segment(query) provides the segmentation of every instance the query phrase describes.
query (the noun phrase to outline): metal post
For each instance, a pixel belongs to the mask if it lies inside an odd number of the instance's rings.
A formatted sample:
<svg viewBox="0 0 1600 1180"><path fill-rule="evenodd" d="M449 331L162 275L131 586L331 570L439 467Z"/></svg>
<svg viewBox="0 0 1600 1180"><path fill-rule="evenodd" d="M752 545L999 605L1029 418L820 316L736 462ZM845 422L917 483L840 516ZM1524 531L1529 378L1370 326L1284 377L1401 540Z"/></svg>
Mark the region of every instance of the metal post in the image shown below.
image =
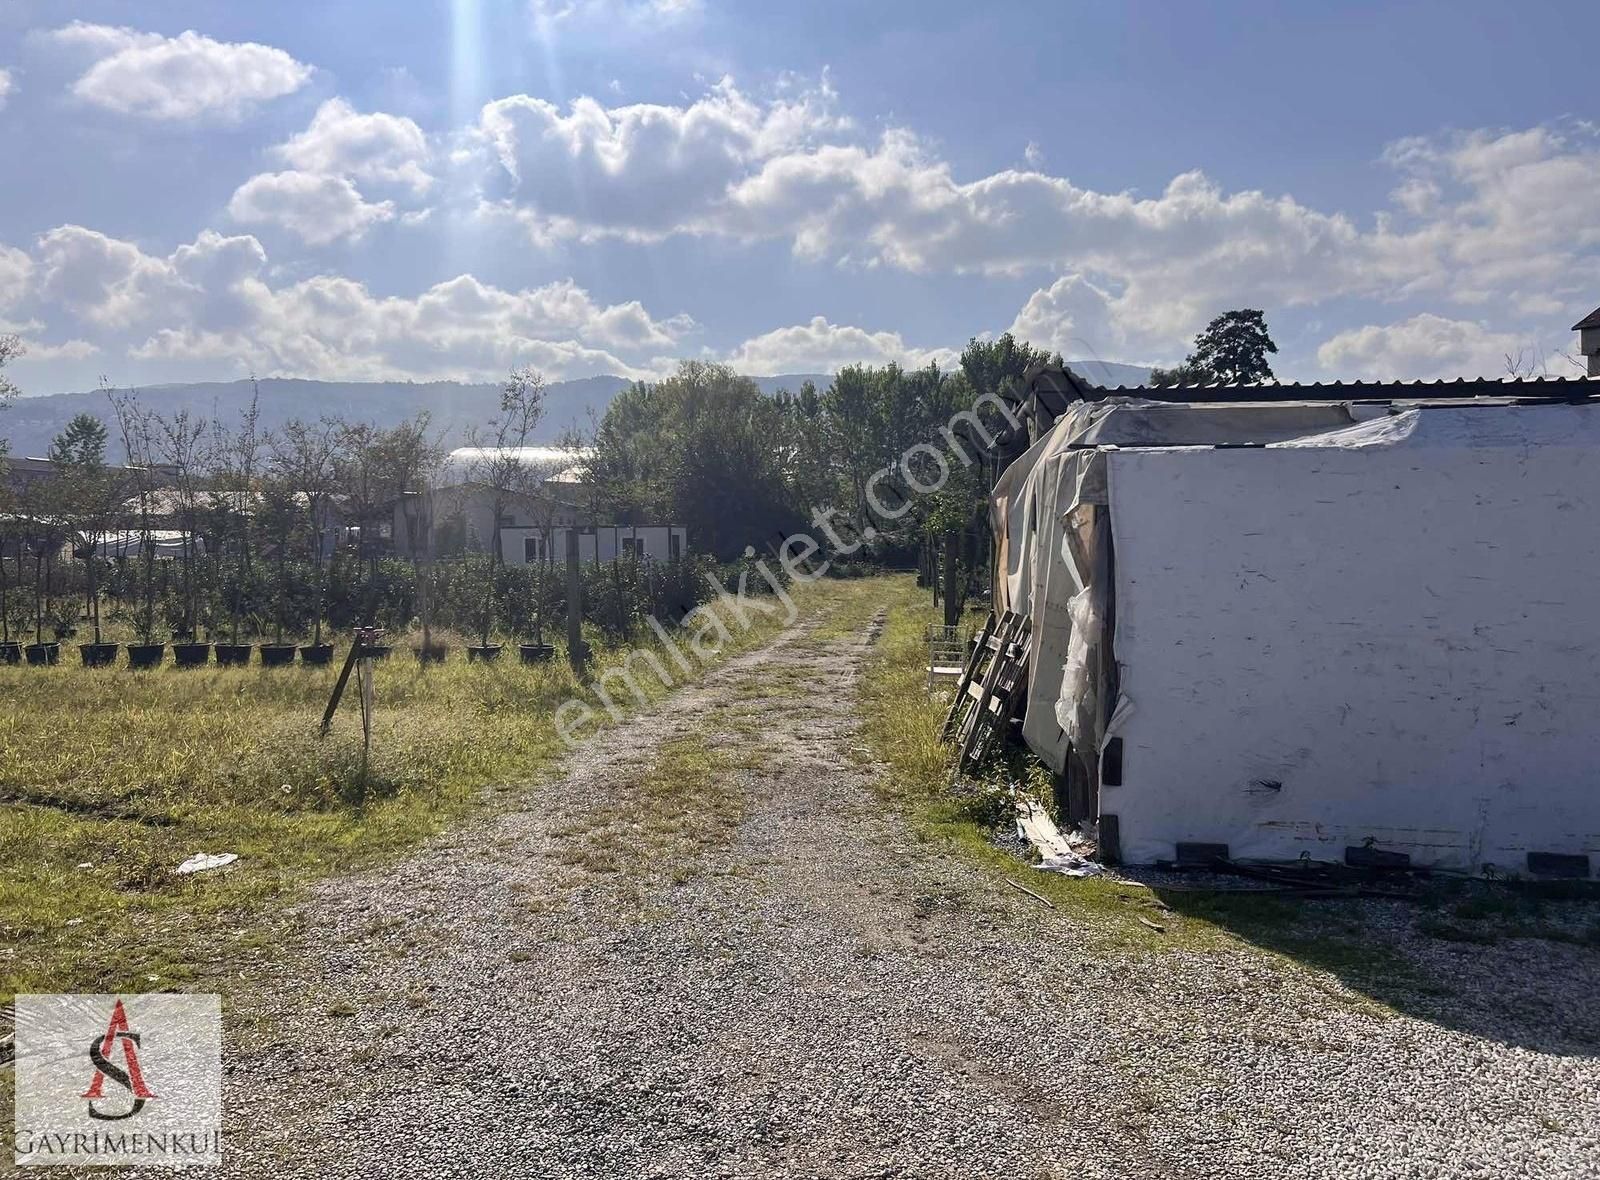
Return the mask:
<svg viewBox="0 0 1600 1180"><path fill-rule="evenodd" d="M943 535L943 614L944 624L949 627L957 626L960 619L961 598L958 586L958 567L959 535L952 531Z"/></svg>
<svg viewBox="0 0 1600 1180"><path fill-rule="evenodd" d="M579 553L579 535L576 527L569 527L566 531L567 593L567 642L569 658L574 677L581 679L584 671L585 655L582 637L582 584Z"/></svg>

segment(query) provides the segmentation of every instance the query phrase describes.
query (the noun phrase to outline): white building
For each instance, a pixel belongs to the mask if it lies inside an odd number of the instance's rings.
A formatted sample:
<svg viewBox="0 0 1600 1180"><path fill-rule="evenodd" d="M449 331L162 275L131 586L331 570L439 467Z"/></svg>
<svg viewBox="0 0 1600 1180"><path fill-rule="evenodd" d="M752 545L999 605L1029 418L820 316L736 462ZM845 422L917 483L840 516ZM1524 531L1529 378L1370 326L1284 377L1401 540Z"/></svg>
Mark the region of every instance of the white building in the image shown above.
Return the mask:
<svg viewBox="0 0 1600 1180"><path fill-rule="evenodd" d="M1448 402L1449 386L1413 387L1412 400L1359 401L1372 391L1352 386L1297 390L1329 401L1171 405L1127 397L1074 403L996 485L997 607L1028 615L1034 630L1024 740L1066 783L1068 819L1099 821L1103 851L1133 864L1179 859L1184 846L1238 859L1347 861L1366 848L1440 868L1591 876L1600 862L1600 691L1596 585L1600 583L1600 380L1481 384L1478 397ZM1212 391L1246 398L1250 389Z"/></svg>
<svg viewBox="0 0 1600 1180"><path fill-rule="evenodd" d="M558 526L547 532L539 528L519 527L501 528L504 558L508 564L537 564L548 560L560 564L566 560L569 531L576 531L578 538L578 553L580 560L605 562L617 557L664 561L677 559L688 551L686 529L681 526L659 525L600 525L596 526Z"/></svg>

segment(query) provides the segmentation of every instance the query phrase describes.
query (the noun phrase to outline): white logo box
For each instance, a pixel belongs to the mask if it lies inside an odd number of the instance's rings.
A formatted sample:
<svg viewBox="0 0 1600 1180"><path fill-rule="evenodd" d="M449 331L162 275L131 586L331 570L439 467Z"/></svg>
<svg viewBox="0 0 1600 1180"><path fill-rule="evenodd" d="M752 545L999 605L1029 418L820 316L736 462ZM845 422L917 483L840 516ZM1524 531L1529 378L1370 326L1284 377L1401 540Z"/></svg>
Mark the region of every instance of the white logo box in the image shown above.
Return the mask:
<svg viewBox="0 0 1600 1180"><path fill-rule="evenodd" d="M221 1163L221 1003L217 995L130 994L124 995L21 994L16 997L14 1158L18 1166L174 1164L207 1165Z"/></svg>

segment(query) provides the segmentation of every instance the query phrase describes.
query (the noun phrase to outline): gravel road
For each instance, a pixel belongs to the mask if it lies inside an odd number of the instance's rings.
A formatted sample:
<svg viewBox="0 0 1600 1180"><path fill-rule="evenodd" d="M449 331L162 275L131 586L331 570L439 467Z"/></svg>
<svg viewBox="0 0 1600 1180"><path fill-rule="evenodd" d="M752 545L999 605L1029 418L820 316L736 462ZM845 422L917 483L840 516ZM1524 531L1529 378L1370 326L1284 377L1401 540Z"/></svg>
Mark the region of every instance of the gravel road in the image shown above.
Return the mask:
<svg viewBox="0 0 1600 1180"><path fill-rule="evenodd" d="M515 1176L603 1177L1600 1176L1600 951L1544 941L1427 949L1439 970L1471 986L1387 1008L1325 973L1292 965L1239 940L1223 950L1099 952L1065 907L1049 911L996 876L924 842L877 798L856 728L854 685L876 628L835 640L805 623L589 745L552 782L385 870L325 883L298 911L291 933L298 945L268 972L247 969L229 1024L227 1174L266 1177ZM697 734L728 745L740 810L723 836L641 866L628 859L630 785L668 742ZM596 842L618 848L621 866L593 867Z"/></svg>

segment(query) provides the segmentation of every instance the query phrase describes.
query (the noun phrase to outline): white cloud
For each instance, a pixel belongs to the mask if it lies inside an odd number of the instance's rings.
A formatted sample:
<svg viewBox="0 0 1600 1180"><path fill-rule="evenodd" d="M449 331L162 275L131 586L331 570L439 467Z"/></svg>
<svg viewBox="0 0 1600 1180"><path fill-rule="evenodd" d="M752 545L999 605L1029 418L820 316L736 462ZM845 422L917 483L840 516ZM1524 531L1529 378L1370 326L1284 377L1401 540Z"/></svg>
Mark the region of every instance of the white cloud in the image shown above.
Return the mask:
<svg viewBox="0 0 1600 1180"><path fill-rule="evenodd" d="M173 266L144 254L136 245L77 225L64 225L41 236L35 250L39 272L39 293L44 299L56 303L96 325L113 328L126 326L181 295L184 284Z"/></svg>
<svg viewBox="0 0 1600 1180"><path fill-rule="evenodd" d="M1078 274L1062 276L1049 287L1033 292L1008 329L1016 337L1042 349L1070 358L1096 358L1104 355L1126 357L1129 345L1126 334L1117 324L1113 311L1114 299L1109 293Z"/></svg>
<svg viewBox="0 0 1600 1180"><path fill-rule="evenodd" d="M30 256L24 251L0 244L0 313L20 304L28 294L35 266Z"/></svg>
<svg viewBox="0 0 1600 1180"><path fill-rule="evenodd" d="M63 342L52 344L29 340L24 341L27 359L31 362L54 360L81 360L100 353L99 346L87 340L81 339L70 339Z"/></svg>
<svg viewBox="0 0 1600 1180"><path fill-rule="evenodd" d="M102 332L131 334L133 359L220 361L264 374L353 379L438 378L490 379L517 363L533 363L554 377L609 372L633 377L647 372L623 357L673 352L697 326L687 316L654 317L637 301L603 305L570 280L512 292L463 274L409 297L376 297L363 283L328 273L281 286L272 283L266 253L253 236L225 236L209 230L164 258L81 226L68 225L43 234L35 249L39 299ZM14 262L11 251L0 253L0 267ZM72 348L96 345L90 338Z"/></svg>
<svg viewBox="0 0 1600 1180"><path fill-rule="evenodd" d="M124 28L76 22L54 32L56 42L84 52L96 59L73 85L73 93L84 101L119 113L158 120L186 120L204 116L235 120L263 102L294 92L309 79L311 69L278 48L252 43L222 43L190 30L171 38Z"/></svg>
<svg viewBox="0 0 1600 1180"><path fill-rule="evenodd" d="M1526 363L1534 342L1514 333L1493 330L1485 324L1424 313L1386 326L1369 325L1337 333L1317 349L1317 360L1324 370L1343 379L1437 379L1461 377L1506 377L1509 361Z"/></svg>
<svg viewBox="0 0 1600 1180"><path fill-rule="evenodd" d="M880 365L893 362L909 367L921 367L931 362L953 368L960 354L954 349L921 349L908 346L897 332L872 332L858 327L832 324L819 315L808 323L777 329L745 341L727 357L727 362L741 372L762 375L804 372L831 373L850 364Z"/></svg>
<svg viewBox="0 0 1600 1180"><path fill-rule="evenodd" d="M678 22L699 15L703 9L703 0L529 0L529 11L538 27L546 29L568 22L602 25L653 26Z"/></svg>
<svg viewBox="0 0 1600 1180"><path fill-rule="evenodd" d="M0 69L0 109L4 109L7 101L15 89L14 77L10 71L5 69Z"/></svg>
<svg viewBox="0 0 1600 1180"><path fill-rule="evenodd" d="M360 238L372 225L395 218L394 201L367 202L352 182L343 177L296 171L258 174L237 189L228 203L228 213L240 223L277 225L294 233L309 245L323 245L342 238Z"/></svg>
<svg viewBox="0 0 1600 1180"><path fill-rule="evenodd" d="M1030 167L962 180L927 142L902 127L865 143L835 111L835 96L827 86L804 96L757 101L725 79L700 99L679 105L608 106L584 97L565 110L524 95L485 107L476 132L506 181L484 208L521 219L536 238L621 236L645 241L678 234L785 240L801 259L853 267L890 267L911 272L1010 275L1045 272L1078 277L1106 294L1108 336L1150 356L1173 355L1213 315L1229 306L1297 307L1339 298L1396 300L1422 296L1462 307L1498 298L1513 317L1547 314L1553 302L1571 303L1600 263L1600 222L1590 210L1600 185L1600 134L1582 125L1404 140L1390 146L1385 160L1399 175L1390 206L1365 221L1259 190L1227 191L1200 171L1183 172L1154 194L1097 191L1046 173L1036 144L1025 154Z"/></svg>
<svg viewBox="0 0 1600 1180"><path fill-rule="evenodd" d="M578 98L565 112L544 99L519 94L487 104L481 114L476 136L508 180L511 199L543 222L571 235L651 239L679 232L709 232L727 228L710 220L725 204L730 189L759 161L802 148L812 137L846 126L832 111L833 95L826 87L762 105L748 98L726 79L699 100L684 107L640 104L608 108L593 98Z"/></svg>
<svg viewBox="0 0 1600 1180"><path fill-rule="evenodd" d="M405 186L417 194L425 192L434 182L428 170L430 151L426 135L417 123L409 118L380 112L360 114L342 97L324 101L307 128L273 151L277 156L298 171L343 176L364 181Z"/></svg>

